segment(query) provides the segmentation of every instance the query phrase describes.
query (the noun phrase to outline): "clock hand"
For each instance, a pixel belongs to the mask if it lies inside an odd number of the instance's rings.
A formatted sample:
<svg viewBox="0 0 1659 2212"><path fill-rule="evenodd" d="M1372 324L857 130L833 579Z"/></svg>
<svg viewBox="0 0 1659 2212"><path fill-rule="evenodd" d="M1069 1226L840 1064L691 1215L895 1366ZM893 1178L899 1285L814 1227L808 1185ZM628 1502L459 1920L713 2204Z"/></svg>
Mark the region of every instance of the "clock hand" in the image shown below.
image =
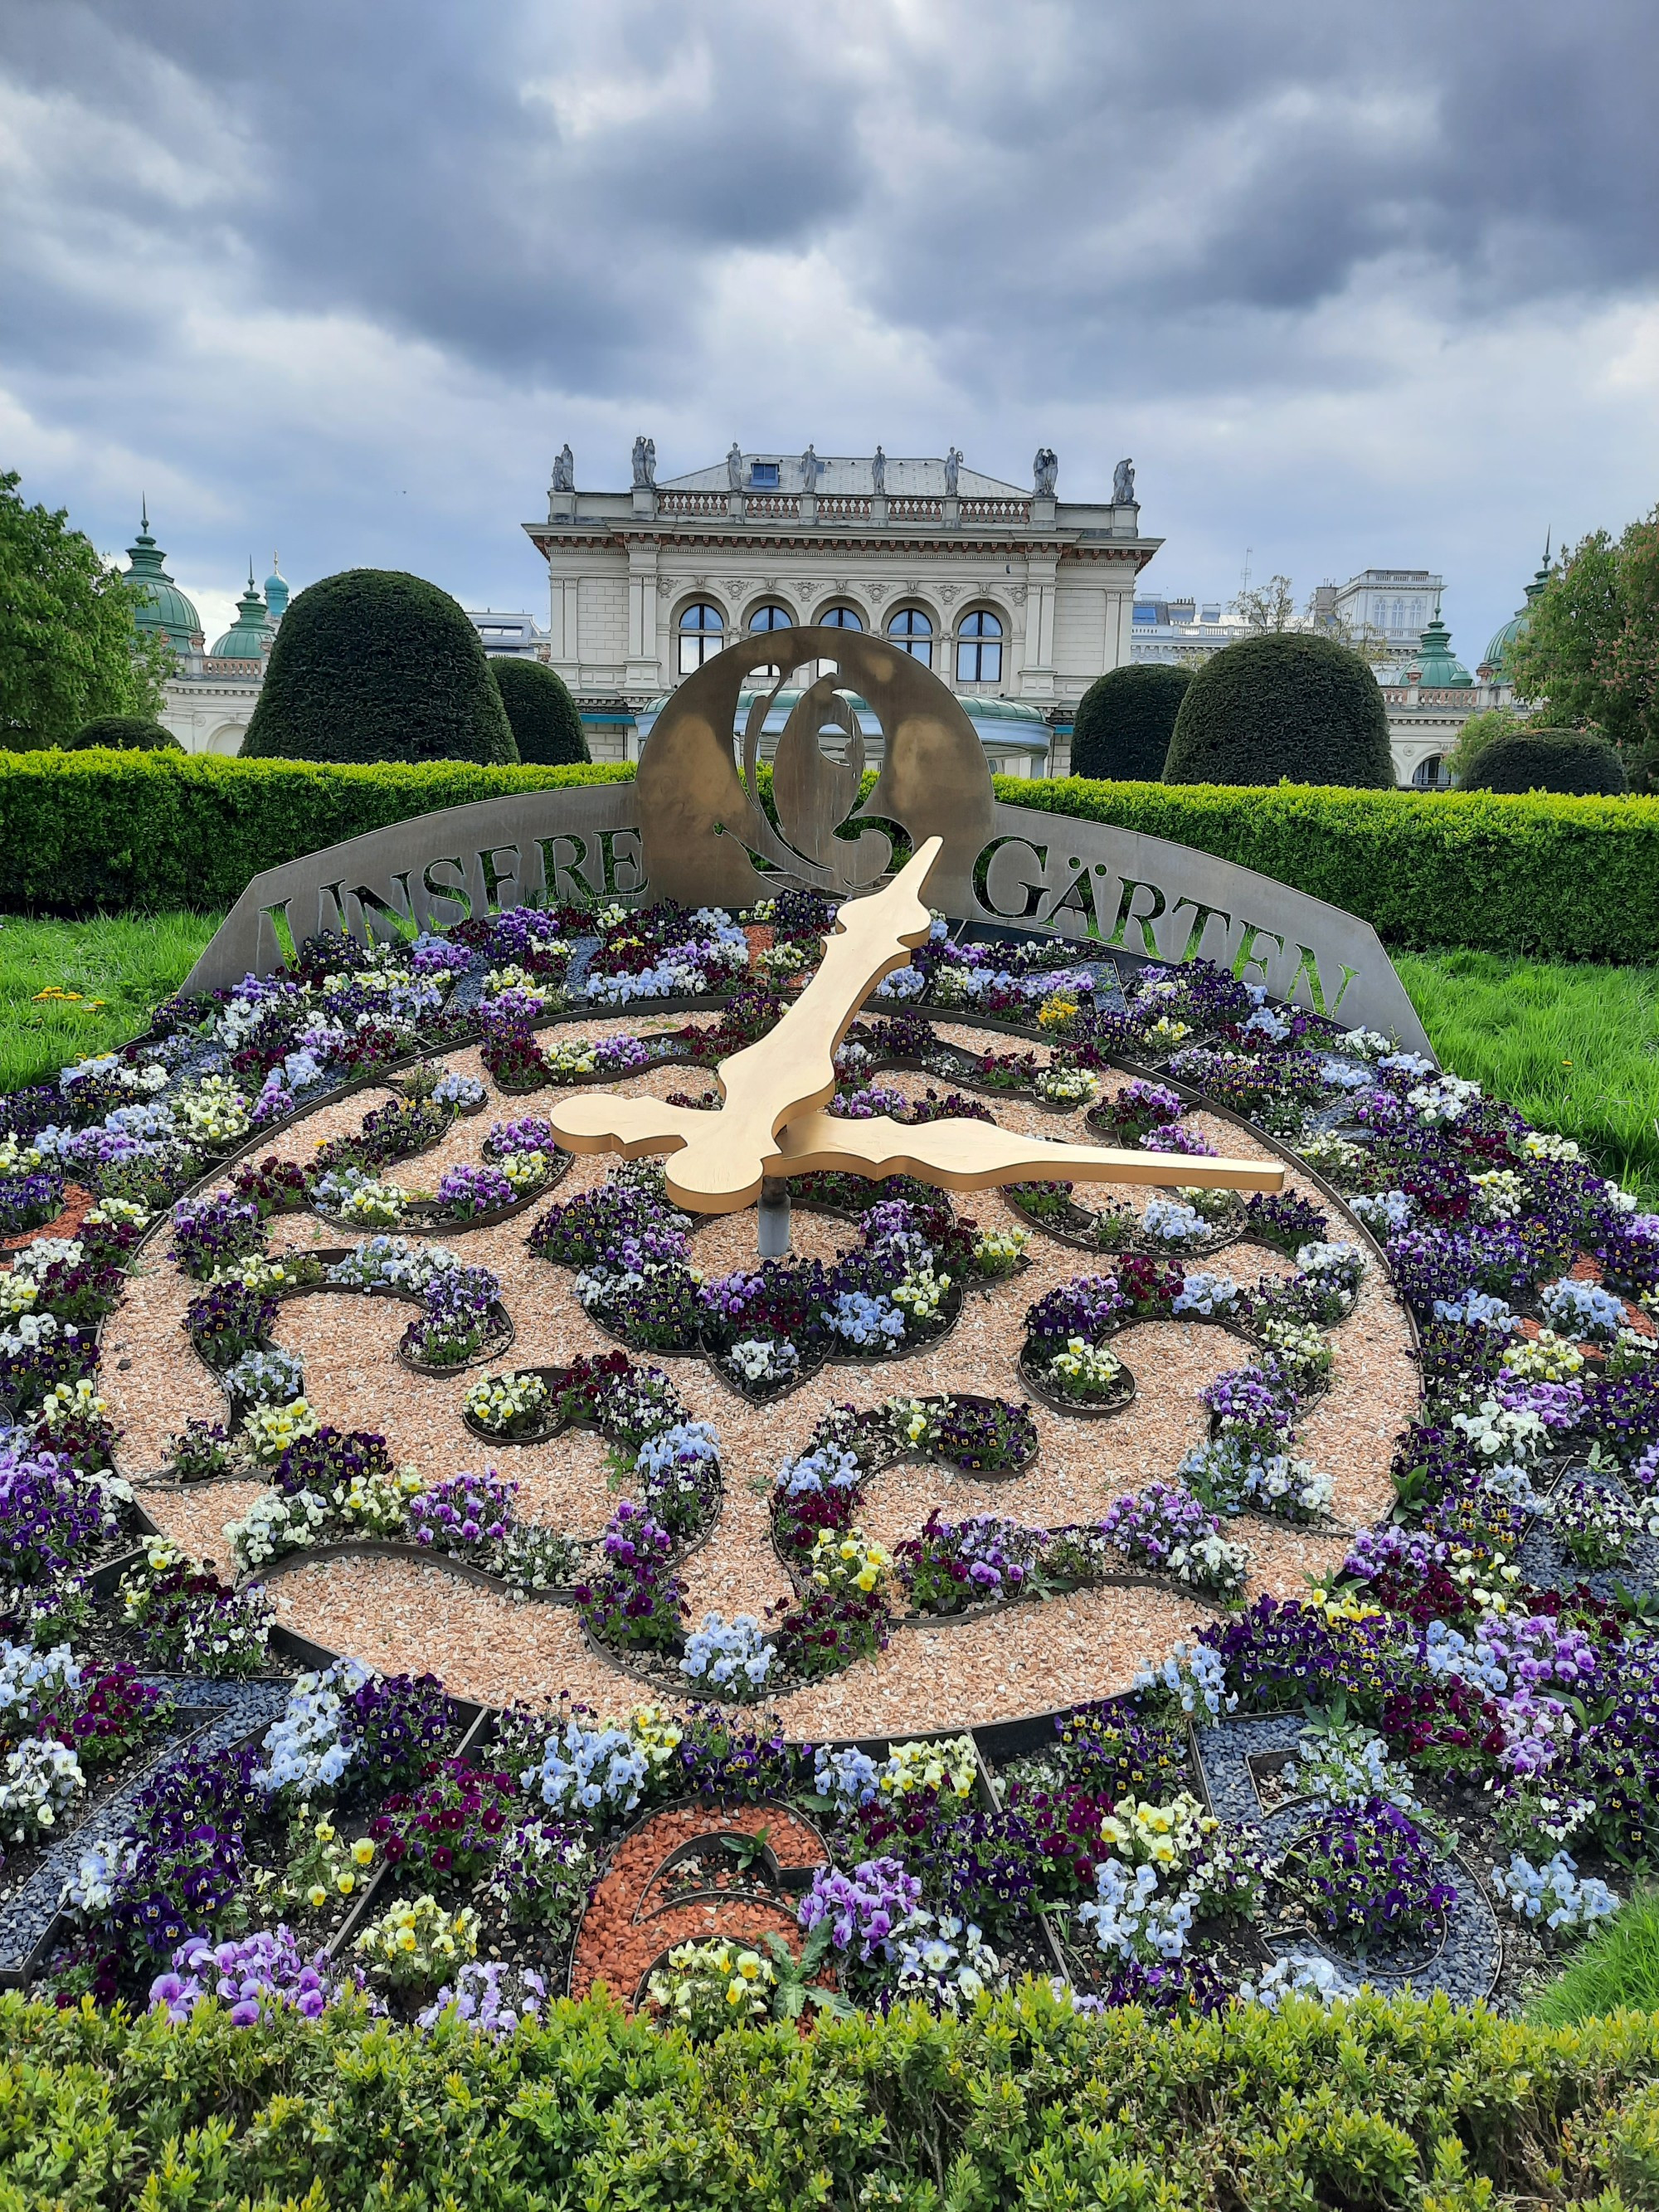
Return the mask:
<svg viewBox="0 0 1659 2212"><path fill-rule="evenodd" d="M702 1212L741 1211L757 1197L766 1163L776 1154L775 1133L792 1115L824 1104L835 1091L834 1053L872 988L928 938L932 919L920 895L944 841L927 839L892 882L878 893L844 902L816 975L765 1037L721 1060L716 1072L725 1103L715 1113L671 1108L654 1101L591 1097L560 1100L549 1113L555 1133L574 1151L667 1152L667 1190L671 1200Z"/></svg>
<svg viewBox="0 0 1659 2212"><path fill-rule="evenodd" d="M854 1171L877 1179L901 1172L944 1189L970 1190L1029 1178L1278 1192L1283 1188L1284 1170L1277 1163L1153 1153L1047 1141L972 1120L951 1118L911 1127L884 1116L851 1121L815 1110L795 1118L780 1132L768 1174L792 1176L856 1164Z"/></svg>

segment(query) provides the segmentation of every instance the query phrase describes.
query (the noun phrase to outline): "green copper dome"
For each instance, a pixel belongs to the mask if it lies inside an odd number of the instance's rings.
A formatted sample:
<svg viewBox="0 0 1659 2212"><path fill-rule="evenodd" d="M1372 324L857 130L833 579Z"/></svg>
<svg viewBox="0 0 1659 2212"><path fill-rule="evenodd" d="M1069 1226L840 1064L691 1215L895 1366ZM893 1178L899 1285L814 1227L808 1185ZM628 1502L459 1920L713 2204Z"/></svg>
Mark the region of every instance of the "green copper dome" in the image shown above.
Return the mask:
<svg viewBox="0 0 1659 2212"><path fill-rule="evenodd" d="M280 622L287 609L290 592L289 583L281 574L277 556L274 551L272 573L264 580L264 599L270 621L273 625Z"/></svg>
<svg viewBox="0 0 1659 2212"><path fill-rule="evenodd" d="M1449 635L1445 625L1437 615L1421 635L1419 650L1412 665L1419 673L1422 688L1454 688L1472 686L1474 680L1466 668L1452 653Z"/></svg>
<svg viewBox="0 0 1659 2212"><path fill-rule="evenodd" d="M125 577L135 593L134 619L139 629L161 635L179 653L189 652L203 634L197 608L173 582L163 566L165 556L149 532L147 507L142 513L141 530L134 544L128 549L130 565Z"/></svg>
<svg viewBox="0 0 1659 2212"><path fill-rule="evenodd" d="M270 646L273 635L268 621L265 604L253 583L251 563L248 586L238 603L237 619L232 629L222 635L211 648L211 658L260 661Z"/></svg>
<svg viewBox="0 0 1659 2212"><path fill-rule="evenodd" d="M1494 681L1509 681L1508 653L1530 615L1531 607L1546 586L1550 574L1550 556L1547 544L1542 564L1530 584L1525 588L1523 606L1490 639L1483 665L1492 667Z"/></svg>

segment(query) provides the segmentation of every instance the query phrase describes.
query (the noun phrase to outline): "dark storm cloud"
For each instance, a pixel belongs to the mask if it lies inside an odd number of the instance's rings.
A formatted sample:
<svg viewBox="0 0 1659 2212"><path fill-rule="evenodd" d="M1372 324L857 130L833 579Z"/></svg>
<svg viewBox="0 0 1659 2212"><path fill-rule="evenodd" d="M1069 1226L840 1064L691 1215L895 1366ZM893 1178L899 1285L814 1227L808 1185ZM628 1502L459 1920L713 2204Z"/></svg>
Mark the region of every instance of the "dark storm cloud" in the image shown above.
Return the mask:
<svg viewBox="0 0 1659 2212"><path fill-rule="evenodd" d="M1495 620L1532 567L1534 520L1621 520L1650 496L1651 302L1659 242L1653 0L697 0L287 1L256 11L190 0L11 0L0 12L0 423L35 483L113 544L141 486L163 483L179 556L216 574L227 538L280 540L309 571L379 557L514 596L536 590L509 518L532 511L549 454L570 435L589 483L615 482L635 428L656 434L665 474L713 459L729 441L926 452L965 439L976 465L1019 477L1038 438L1065 447L1067 489L1093 487L1131 442L1141 457L1150 522L1215 583L1249 544L1297 574L1381 557L1483 563ZM1425 514L1412 485L1436 476L1481 490Z"/></svg>
<svg viewBox="0 0 1659 2212"><path fill-rule="evenodd" d="M245 156L214 210L179 207L140 175L122 191L120 217L198 259L205 232L222 226L259 297L290 309L357 311L503 374L580 387L684 328L705 266L737 249L798 251L826 238L850 246L854 281L887 318L1006 345L1011 307L1079 374L1105 326L1139 362L1231 347L1225 331L1202 335L1219 309L1291 317L1339 293L1384 257L1406 255L1452 277L1468 314L1503 301L1619 289L1653 272L1659 137L1650 127L1654 21L1649 0L1607 0L1565 19L1553 4L1267 6L947 5L930 15L885 7L660 6L355 7L309 0L246 16L194 0L54 2L9 11L0 40L14 78L41 92L72 91L97 117L163 134L190 91L222 121ZM562 125L547 84L580 93L588 70L646 91L585 132ZM42 284L27 306L44 348L97 332L94 305L54 312ZM108 313L106 343L130 336L125 318Z"/></svg>

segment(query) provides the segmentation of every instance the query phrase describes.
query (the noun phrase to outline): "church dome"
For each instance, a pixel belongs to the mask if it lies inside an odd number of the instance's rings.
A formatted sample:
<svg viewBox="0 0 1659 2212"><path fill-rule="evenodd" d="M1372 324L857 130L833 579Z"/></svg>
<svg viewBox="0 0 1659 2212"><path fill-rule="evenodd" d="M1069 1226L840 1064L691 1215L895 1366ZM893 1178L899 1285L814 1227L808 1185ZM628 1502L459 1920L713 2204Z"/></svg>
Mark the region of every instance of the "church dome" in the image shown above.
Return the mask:
<svg viewBox="0 0 1659 2212"><path fill-rule="evenodd" d="M1510 681L1508 654L1530 615L1532 605L1545 588L1550 574L1549 551L1547 545L1543 563L1525 591L1523 605L1494 634L1488 645L1483 664L1491 667L1495 681Z"/></svg>
<svg viewBox="0 0 1659 2212"><path fill-rule="evenodd" d="M1412 666L1418 673L1422 688L1455 688L1472 686L1474 680L1468 672L1452 653L1449 635L1445 626L1437 615L1422 634L1418 654L1413 657Z"/></svg>
<svg viewBox="0 0 1659 2212"><path fill-rule="evenodd" d="M253 583L251 563L248 586L238 603L236 623L212 646L210 657L217 659L245 659L257 661L262 659L270 646L273 635L267 617L266 606Z"/></svg>
<svg viewBox="0 0 1659 2212"><path fill-rule="evenodd" d="M149 531L147 508L143 512L140 532L134 544L128 549L130 566L125 575L135 595L134 621L140 629L161 635L177 652L185 653L195 647L202 635L198 611L164 570L165 556Z"/></svg>
<svg viewBox="0 0 1659 2212"><path fill-rule="evenodd" d="M273 552L273 569L264 580L264 590L265 605L271 625L278 623L286 611L290 594L289 582L281 575L277 556Z"/></svg>

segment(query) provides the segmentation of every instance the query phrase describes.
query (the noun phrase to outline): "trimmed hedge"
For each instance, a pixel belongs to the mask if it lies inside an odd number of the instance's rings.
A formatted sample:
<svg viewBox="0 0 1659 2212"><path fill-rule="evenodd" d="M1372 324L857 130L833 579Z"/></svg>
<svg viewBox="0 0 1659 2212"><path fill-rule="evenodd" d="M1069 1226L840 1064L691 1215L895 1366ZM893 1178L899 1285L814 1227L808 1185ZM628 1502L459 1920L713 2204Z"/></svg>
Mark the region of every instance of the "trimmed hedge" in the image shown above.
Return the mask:
<svg viewBox="0 0 1659 2212"><path fill-rule="evenodd" d="M1607 741L1572 731L1529 729L1492 738L1480 748L1469 771L1462 779L1462 789L1509 794L1543 792L1553 793L1624 795L1629 788L1625 768L1614 747Z"/></svg>
<svg viewBox="0 0 1659 2212"><path fill-rule="evenodd" d="M632 764L560 768L486 768L458 762L357 766L107 752L0 754L0 902L12 909L74 914L98 908L207 910L232 903L254 874L304 854L415 816L528 789L632 779Z"/></svg>
<svg viewBox="0 0 1659 2212"><path fill-rule="evenodd" d="M579 711L566 685L556 672L535 659L493 655L488 663L504 705L521 763L527 765L576 765L591 760L591 752Z"/></svg>
<svg viewBox="0 0 1659 2212"><path fill-rule="evenodd" d="M308 2021L281 2008L245 2029L213 2003L188 2025L0 2001L0 2212L213 2212L228 2205L296 2212L524 2212L605 2206L624 2212L798 2212L804 2207L891 2206L910 2212L1055 2212L1074 2206L1134 2212L1296 2212L1362 2206L1385 2212L1495 2212L1498 2205L1634 2212L1659 2200L1659 2015L1628 2012L1580 2029L1540 2030L1446 2002L1363 1997L1328 2014L1304 2001L1171 2026L1131 2008L1082 2017L1039 1983L957 2021L902 2006L884 2019L730 2031L703 2049L599 2002L554 2004L546 2021L496 2043L453 2020L425 2034L371 2022L353 2007Z"/></svg>
<svg viewBox="0 0 1659 2212"><path fill-rule="evenodd" d="M108 715L90 720L73 737L62 740L64 750L106 749L182 752L184 749L179 739L161 725L147 716Z"/></svg>
<svg viewBox="0 0 1659 2212"><path fill-rule="evenodd" d="M1074 718L1071 757L1073 775L1093 779L1147 781L1162 778L1180 708L1194 674L1190 670L1164 663L1148 663L1116 667L1095 680L1084 693Z"/></svg>
<svg viewBox="0 0 1659 2212"><path fill-rule="evenodd" d="M1214 654L1194 676L1181 704L1162 777L1170 783L1212 782L1243 786L1271 785L1286 778L1301 784L1387 790L1395 784L1387 714L1380 688L1366 662L1352 649L1323 635L1287 630L1247 638Z"/></svg>
<svg viewBox="0 0 1659 2212"><path fill-rule="evenodd" d="M1141 831L1233 860L1371 920L1387 943L1422 948L1443 945L1613 963L1659 958L1659 799L1607 799L1135 784L997 778L997 796L1034 811L1055 811ZM632 779L631 764L493 770L458 763L347 767L190 756L48 751L0 755L0 907L49 913L228 906L256 872L393 821L519 790Z"/></svg>
<svg viewBox="0 0 1659 2212"><path fill-rule="evenodd" d="M240 755L245 760L276 758L349 763L456 761L510 766L518 759L512 730L477 630L456 600L429 581L406 573L364 568L339 572L307 586L293 600L281 623Z"/></svg>
<svg viewBox="0 0 1659 2212"><path fill-rule="evenodd" d="M1618 963L1659 958L1659 799L1370 792L1291 786L1260 788L1001 780L997 796L1031 808L1087 817L1185 844L1249 867L1370 921L1387 944L1422 948L1449 946Z"/></svg>

